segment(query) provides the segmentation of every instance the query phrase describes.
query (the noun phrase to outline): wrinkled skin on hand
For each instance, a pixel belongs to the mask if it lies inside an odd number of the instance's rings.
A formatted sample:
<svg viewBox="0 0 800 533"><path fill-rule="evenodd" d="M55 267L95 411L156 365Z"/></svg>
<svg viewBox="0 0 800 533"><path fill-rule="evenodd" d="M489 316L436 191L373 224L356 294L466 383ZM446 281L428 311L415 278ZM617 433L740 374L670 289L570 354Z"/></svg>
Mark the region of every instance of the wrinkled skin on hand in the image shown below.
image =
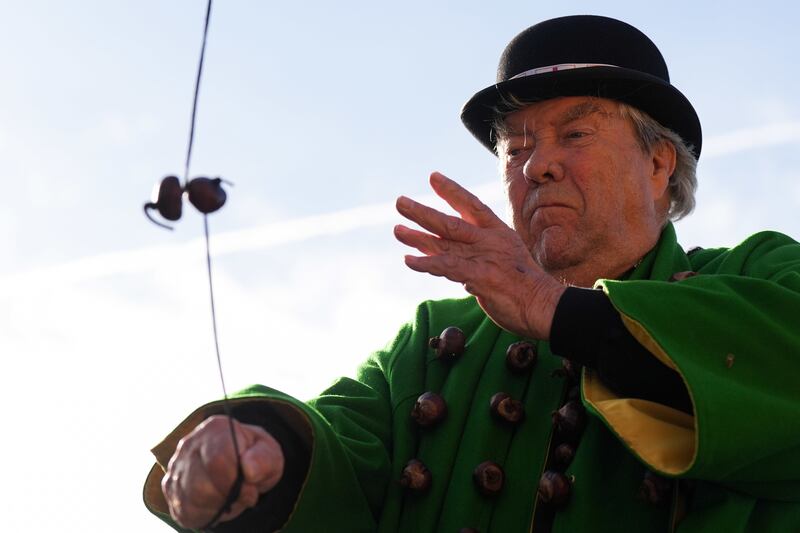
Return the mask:
<svg viewBox="0 0 800 533"><path fill-rule="evenodd" d="M178 443L161 484L172 517L182 526L188 528L205 528L224 504L237 475L237 462L230 431L229 422L227 416L212 416L199 425ZM284 467L284 455L278 442L263 428L233 421L238 444L244 478L239 497L228 512L222 515L220 521L231 520L257 503L260 495L272 489L282 478Z"/></svg>
<svg viewBox="0 0 800 533"><path fill-rule="evenodd" d="M467 292L475 296L479 304L491 319L501 327L520 336L548 340L556 305L565 287L541 268L533 259L527 246L516 232L506 224L475 196L455 182L436 172L430 176L431 188L459 213L460 217L450 216L402 196L397 201L397 209L401 215L425 229L428 233L399 225L394 228L395 237L401 242L418 250L423 256L406 255L405 262L413 270L443 277L462 284Z"/></svg>

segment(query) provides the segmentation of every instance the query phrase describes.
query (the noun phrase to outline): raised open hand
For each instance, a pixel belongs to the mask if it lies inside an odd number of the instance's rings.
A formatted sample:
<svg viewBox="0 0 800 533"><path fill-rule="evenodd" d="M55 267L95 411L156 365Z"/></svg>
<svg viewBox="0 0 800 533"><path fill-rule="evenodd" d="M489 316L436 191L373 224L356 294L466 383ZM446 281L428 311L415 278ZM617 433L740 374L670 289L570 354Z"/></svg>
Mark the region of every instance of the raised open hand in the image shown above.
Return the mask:
<svg viewBox="0 0 800 533"><path fill-rule="evenodd" d="M458 217L447 215L403 196L397 199L397 208L401 215L425 229L428 233L397 225L394 230L395 237L401 242L422 252L423 256L406 255L405 264L416 271L444 277L464 285L465 290L476 297L480 306L502 328L524 337L548 340L555 307L565 287L545 272L536 264L522 239L473 194L440 173L434 172L430 177L430 184L434 191L462 216Z"/></svg>

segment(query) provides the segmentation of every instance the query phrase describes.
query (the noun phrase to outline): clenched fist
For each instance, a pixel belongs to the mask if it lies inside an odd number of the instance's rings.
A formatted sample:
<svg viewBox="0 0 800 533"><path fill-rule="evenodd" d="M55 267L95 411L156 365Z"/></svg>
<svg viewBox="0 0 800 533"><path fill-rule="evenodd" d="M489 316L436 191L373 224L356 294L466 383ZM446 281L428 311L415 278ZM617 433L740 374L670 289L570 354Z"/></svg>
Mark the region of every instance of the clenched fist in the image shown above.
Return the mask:
<svg viewBox="0 0 800 533"><path fill-rule="evenodd" d="M171 459L161 485L172 516L181 526L188 528L205 528L225 503L229 492L237 477L237 460L234 450L228 417L219 415L208 418L180 441ZM220 517L220 521L226 521L234 518L257 503L259 496L273 488L281 479L284 469L284 454L278 442L266 431L258 426L240 423L234 420L233 424L239 450L244 479L239 496L230 509Z"/></svg>

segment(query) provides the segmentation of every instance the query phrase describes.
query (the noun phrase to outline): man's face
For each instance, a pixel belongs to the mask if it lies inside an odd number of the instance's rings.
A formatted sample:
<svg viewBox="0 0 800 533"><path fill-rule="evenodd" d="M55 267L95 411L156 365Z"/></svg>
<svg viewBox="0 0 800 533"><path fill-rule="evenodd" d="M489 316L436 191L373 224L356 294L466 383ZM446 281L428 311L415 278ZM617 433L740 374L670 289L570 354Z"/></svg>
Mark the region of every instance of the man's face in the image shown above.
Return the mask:
<svg viewBox="0 0 800 533"><path fill-rule="evenodd" d="M619 115L617 102L605 99L584 97L563 97L537 103L509 115L506 120L508 132L498 145L501 167L514 226L539 264L548 271L555 274L589 264L601 276L620 275L651 248L658 239L669 200L666 186L673 169L658 156L665 148L646 155L637 142L632 126Z"/></svg>

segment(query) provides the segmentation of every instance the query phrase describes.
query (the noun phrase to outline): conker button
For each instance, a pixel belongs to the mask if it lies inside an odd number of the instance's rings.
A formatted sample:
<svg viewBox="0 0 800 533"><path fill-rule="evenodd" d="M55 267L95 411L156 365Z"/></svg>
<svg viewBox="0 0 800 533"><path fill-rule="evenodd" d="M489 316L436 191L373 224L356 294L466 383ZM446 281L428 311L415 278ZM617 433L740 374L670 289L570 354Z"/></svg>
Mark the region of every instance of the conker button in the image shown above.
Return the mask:
<svg viewBox="0 0 800 533"><path fill-rule="evenodd" d="M430 487L432 480L431 474L427 467L420 461L416 459L412 459L407 464L403 470L399 481L400 485L413 491L418 492L426 491Z"/></svg>
<svg viewBox="0 0 800 533"><path fill-rule="evenodd" d="M411 416L421 427L430 427L442 421L447 416L447 407L443 398L439 395L433 392L427 392L418 397L411 411Z"/></svg>
<svg viewBox="0 0 800 533"><path fill-rule="evenodd" d="M538 353L536 347L531 343L524 341L520 341L509 345L506 354L506 364L508 369L513 373L518 374L522 374L529 371L535 364L538 357Z"/></svg>
<svg viewBox="0 0 800 533"><path fill-rule="evenodd" d="M552 419L554 428L558 437L567 442L576 442L579 438L586 424L586 417L585 410L582 404L576 401L569 401L558 410L552 412Z"/></svg>
<svg viewBox="0 0 800 533"><path fill-rule="evenodd" d="M498 464L492 461L485 461L477 466L473 472L473 479L479 491L486 496L494 496L502 490L504 483L504 471Z"/></svg>
<svg viewBox="0 0 800 533"><path fill-rule="evenodd" d="M553 452L553 458L556 465L563 469L567 467L572 461L575 454L575 450L574 446L568 443L562 443L555 448Z"/></svg>
<svg viewBox="0 0 800 533"><path fill-rule="evenodd" d="M524 419L524 407L521 401L513 399L508 393L500 392L492 396L490 400L490 411L495 418L501 421L509 424L516 425Z"/></svg>
<svg viewBox="0 0 800 533"><path fill-rule="evenodd" d="M540 479L538 490L538 497L545 503L555 505L562 505L568 500L571 492L571 481L565 474L558 472L549 470L544 472Z"/></svg>
<svg viewBox="0 0 800 533"><path fill-rule="evenodd" d="M447 361L453 361L464 353L465 345L465 336L462 330L456 327L452 326L444 329L439 336L430 338L429 342L429 346L435 350L437 358Z"/></svg>

